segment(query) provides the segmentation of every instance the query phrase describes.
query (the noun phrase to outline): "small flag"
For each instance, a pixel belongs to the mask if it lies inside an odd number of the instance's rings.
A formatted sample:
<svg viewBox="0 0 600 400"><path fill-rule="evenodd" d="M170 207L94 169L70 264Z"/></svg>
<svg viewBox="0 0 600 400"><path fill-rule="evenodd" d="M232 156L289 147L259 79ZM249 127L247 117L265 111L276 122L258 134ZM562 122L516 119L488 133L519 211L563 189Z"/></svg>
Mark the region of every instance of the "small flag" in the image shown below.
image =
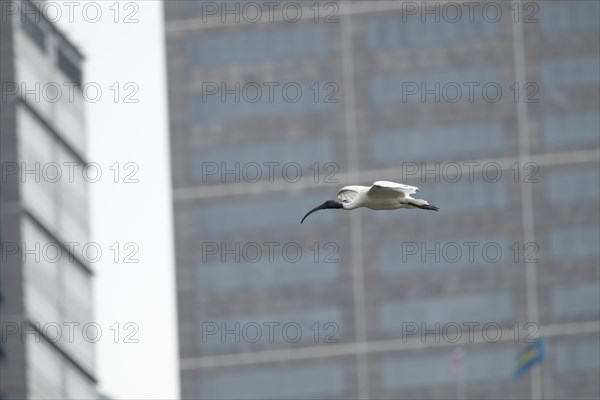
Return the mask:
<svg viewBox="0 0 600 400"><path fill-rule="evenodd" d="M464 360L465 353L463 347L456 347L452 353L451 360L451 366L452 372L456 375L460 374L462 372Z"/></svg>
<svg viewBox="0 0 600 400"><path fill-rule="evenodd" d="M514 373L514 378L516 379L520 377L532 367L537 364L541 363L544 358L544 342L542 338L538 338L535 342L529 344L522 350L518 353L517 360L517 367Z"/></svg>

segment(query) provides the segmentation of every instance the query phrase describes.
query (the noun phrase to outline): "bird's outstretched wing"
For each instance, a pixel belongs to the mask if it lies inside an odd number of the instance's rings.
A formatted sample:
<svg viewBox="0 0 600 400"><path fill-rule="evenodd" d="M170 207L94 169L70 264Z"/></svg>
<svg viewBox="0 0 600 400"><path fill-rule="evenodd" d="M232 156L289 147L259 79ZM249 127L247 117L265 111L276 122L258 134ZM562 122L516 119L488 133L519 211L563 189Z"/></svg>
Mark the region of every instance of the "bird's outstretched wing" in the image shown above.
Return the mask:
<svg viewBox="0 0 600 400"><path fill-rule="evenodd" d="M348 186L344 187L338 191L337 196L338 199L344 203L351 203L355 198L360 191L366 189L366 187L357 185L351 185L353 186Z"/></svg>
<svg viewBox="0 0 600 400"><path fill-rule="evenodd" d="M401 194L405 196L409 196L419 191L417 187L407 185L393 182L385 181L375 181L371 187L368 193L373 196L384 195L387 193L393 192L396 194Z"/></svg>

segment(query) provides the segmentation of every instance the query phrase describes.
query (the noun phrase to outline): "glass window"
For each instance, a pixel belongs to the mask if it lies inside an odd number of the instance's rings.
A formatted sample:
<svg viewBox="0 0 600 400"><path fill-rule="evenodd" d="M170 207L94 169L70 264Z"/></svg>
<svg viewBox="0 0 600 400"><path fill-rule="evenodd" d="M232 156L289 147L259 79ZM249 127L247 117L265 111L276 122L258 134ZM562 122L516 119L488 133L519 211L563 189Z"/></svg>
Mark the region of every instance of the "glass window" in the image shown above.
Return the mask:
<svg viewBox="0 0 600 400"><path fill-rule="evenodd" d="M328 282L336 279L339 275L339 263L332 262L328 263L324 262L324 253L320 250L319 262L314 262L313 254L304 254L297 263L293 263L283 258L279 250L273 262L271 264L264 253L259 262L253 263L248 261L223 263L219 262L199 263L196 269L197 287L203 293L233 291L244 289L254 289L290 285L300 285L310 283ZM269 251L265 247L263 251ZM277 249L281 250L281 246Z"/></svg>
<svg viewBox="0 0 600 400"><path fill-rule="evenodd" d="M101 398L96 391L93 382L89 381L83 374L71 366L67 363L65 363L65 382L66 398L74 400L96 400Z"/></svg>
<svg viewBox="0 0 600 400"><path fill-rule="evenodd" d="M69 254L59 244L44 234L26 217L22 217L23 245L28 252L25 256L25 295L28 316L31 321L38 322L43 326L48 323L61 325L63 334L57 344L59 345L87 368L93 369L93 345L90 341L86 341L82 333L82 328L92 317L91 276L80 266L69 261ZM73 328L75 333L72 339L67 333L65 322L80 324ZM82 242L75 248L81 250ZM95 334L91 327L90 335Z"/></svg>
<svg viewBox="0 0 600 400"><path fill-rule="evenodd" d="M561 115L548 114L543 116L541 138L544 145L550 147L567 147L581 145L588 145L591 147L598 147L600 144L600 114L597 112L588 112L584 113L577 113Z"/></svg>
<svg viewBox="0 0 600 400"><path fill-rule="evenodd" d="M473 40L488 40L497 37L497 24L486 22L483 18L483 14L474 14L472 22L467 18L459 18L458 23L443 19L436 22L434 16L430 15L423 23L420 15L406 15L400 14L389 16L378 16L368 18L365 23L366 43L368 48L372 50L381 50L409 46L443 45L448 43L457 42L462 43ZM459 6L459 12L467 10ZM449 15L449 19L453 18L455 14Z"/></svg>
<svg viewBox="0 0 600 400"><path fill-rule="evenodd" d="M543 35L547 36L555 32L559 32L564 33L569 32L589 30L597 30L600 26L600 3L596 1L580 1L574 0L566 2L539 2L539 26Z"/></svg>
<svg viewBox="0 0 600 400"><path fill-rule="evenodd" d="M78 161L73 158L71 154L62 147L57 146L56 157L57 162L62 166L63 175L59 182L55 184L60 205L58 219L59 235L67 241L75 241L79 243L83 243L87 242L89 234L88 193L88 184L83 178L83 165ZM95 169L90 169L90 177L94 177ZM68 165L72 166L72 170L67 168Z"/></svg>
<svg viewBox="0 0 600 400"><path fill-rule="evenodd" d="M597 165L590 167L571 167L563 169L550 171L546 172L544 182L545 196L549 202L555 204L573 202L581 203L586 201L597 200L600 196L600 172Z"/></svg>
<svg viewBox="0 0 600 400"><path fill-rule="evenodd" d="M62 49L59 48L57 52L58 62L58 66L61 71L70 79L70 82L74 82L81 87L82 75L80 68L72 61L69 58Z"/></svg>
<svg viewBox="0 0 600 400"><path fill-rule="evenodd" d="M556 315L569 317L569 316L592 315L598 316L600 309L600 285L597 281L590 283L583 283L564 285L554 287L552 291L552 305L553 311Z"/></svg>
<svg viewBox="0 0 600 400"><path fill-rule="evenodd" d="M479 155L483 152L494 152L502 150L505 146L505 136L503 124L499 121L492 121L488 122L477 123L409 129L404 131L388 132L377 132L371 135L371 154L373 159L378 162L403 161L421 159L425 157L458 155L459 154L470 154Z"/></svg>
<svg viewBox="0 0 600 400"><path fill-rule="evenodd" d="M40 50L44 52L46 48L45 35L44 31L41 26L42 22L41 21L42 19L40 15L33 15L34 7L28 4L24 3L23 8L21 14L21 21L23 30L29 38Z"/></svg>
<svg viewBox="0 0 600 400"><path fill-rule="evenodd" d="M501 292L499 293L482 293L456 296L399 300L393 300L382 303L380 307L380 322L382 331L395 332L403 330L403 323L426 323L428 328L438 323L442 325L449 323L478 322L483 324L489 322L502 323L513 319L514 311L511 293Z"/></svg>
<svg viewBox="0 0 600 400"><path fill-rule="evenodd" d="M44 53L40 53L33 43L20 34L15 37L15 65L16 81L21 89L21 97L30 106L49 121L52 121L54 117L53 109L55 104L50 101L58 95L56 85L45 86L49 83L57 82L53 77L53 69L47 57Z"/></svg>
<svg viewBox="0 0 600 400"><path fill-rule="evenodd" d="M19 139L19 157L21 161L22 175L23 179L21 184L24 203L29 211L57 236L66 241L86 242L88 238L88 230L87 185L83 178L82 171L82 164L75 160L70 153L65 150L36 118L26 109L18 106L17 117L17 123ZM71 167L69 163L78 163Z"/></svg>
<svg viewBox="0 0 600 400"><path fill-rule="evenodd" d="M579 340L577 341L567 340L560 342L555 345L555 371L560 374L582 371L597 371L600 367L600 342L596 339L592 340Z"/></svg>
<svg viewBox="0 0 600 400"><path fill-rule="evenodd" d="M402 102L407 103L419 103L423 100L431 102L436 101L436 94L441 102L442 94L444 99L459 99L456 101L470 101L470 91L474 102L482 98L483 88L489 83L499 83L501 76L499 67L491 65L482 65L458 68L424 69L420 71L408 71L374 74L370 79L370 100L373 105ZM434 92L427 95L427 91Z"/></svg>
<svg viewBox="0 0 600 400"><path fill-rule="evenodd" d="M52 183L55 178L56 168L51 167L54 157L55 145L52 137L42 124L26 109L21 106L17 108L18 149L21 169L21 185L23 201L28 210L47 226L51 228L55 228L57 212L56 183Z"/></svg>
<svg viewBox="0 0 600 400"><path fill-rule="evenodd" d="M289 172L295 175L297 170L292 163L300 164L303 173L310 172L309 167L316 163L322 166L335 159L334 150L334 141L332 137L323 135L315 138L309 137L297 139L290 139L266 141L257 141L238 143L234 146L224 147L216 147L199 150L191 150L189 171L193 178L205 182L238 182L242 180L257 180L281 179L286 164L290 166ZM228 173L229 170L235 171L237 169L238 173ZM277 166L268 163L279 163ZM270 171L274 175L269 177Z"/></svg>
<svg viewBox="0 0 600 400"><path fill-rule="evenodd" d="M29 398L36 399L59 399L63 398L62 377L62 364L61 357L58 352L51 347L45 340L40 338L37 342L34 334L29 334L26 340L26 350L27 364L29 368L27 372Z"/></svg>
<svg viewBox="0 0 600 400"><path fill-rule="evenodd" d="M450 366L451 354L446 352L433 355L407 356L390 356L382 359L382 382L384 387L389 390L400 389L409 389L434 385L451 384L457 382ZM510 379L514 368L515 352L508 348L489 350L468 350L464 358L465 379L469 381Z"/></svg>
<svg viewBox="0 0 600 400"><path fill-rule="evenodd" d="M600 251L598 244L600 241L600 228L597 224L592 226L559 227L550 229L548 233L549 249L549 253L552 258L560 261L573 258L577 259L586 258L590 258L598 255Z"/></svg>
<svg viewBox="0 0 600 400"><path fill-rule="evenodd" d="M90 370L94 369L94 344L89 340L85 340L88 336L93 338L96 333L94 328L90 327L84 335L83 328L88 322L93 321L92 287L92 277L87 271L83 270L80 266L70 262L67 259L62 261L63 281L63 291L61 300L63 305L62 320L71 323L80 323L72 329L74 329L74 339L70 341L68 335L63 335L60 344L69 354L86 368ZM76 249L81 250L81 245Z"/></svg>
<svg viewBox="0 0 600 400"><path fill-rule="evenodd" d="M200 376L199 389L201 398L210 400L221 399L265 399L298 398L334 396L339 396L345 393L346 383L346 374L344 365L339 362L325 362L313 365L305 366L254 367L246 370L205 373Z"/></svg>
<svg viewBox="0 0 600 400"><path fill-rule="evenodd" d="M306 212L328 199L328 195L310 195L312 196L294 197L285 196L262 198L258 197L224 202L215 202L211 204L199 204L196 208L194 214L196 230L198 234L219 234L267 229L273 229L296 226ZM330 224L336 219L336 210L325 210L317 218L313 218L311 224Z"/></svg>
<svg viewBox="0 0 600 400"><path fill-rule="evenodd" d="M190 124L230 120L276 116L302 115L308 113L327 110L331 107L331 103L326 101L325 97L333 93L335 87L324 81L309 81L305 82L294 82L284 83L272 89L259 83L239 83L238 90L235 83L231 84L224 88L236 92L222 95L221 92L208 95L204 93L192 93L188 95L187 106L187 111ZM336 99L333 97L326 97L332 101Z"/></svg>
<svg viewBox="0 0 600 400"><path fill-rule="evenodd" d="M75 242L84 244L87 243L87 239L89 238L87 230L83 227L81 222L76 220L73 214L61 212L59 219L58 231L57 236L58 236L65 241L70 242Z"/></svg>
<svg viewBox="0 0 600 400"><path fill-rule="evenodd" d="M36 341L34 336L30 335L27 339L26 345L27 363L30 367L28 370L28 384L29 398L36 399L97 399L98 396L95 390L94 383L90 381L76 369L48 343L43 339ZM76 332L75 335L81 334Z"/></svg>
<svg viewBox="0 0 600 400"><path fill-rule="evenodd" d="M468 238L459 238L447 240L394 243L381 245L377 254L377 269L382 274L398 274L416 272L430 273L436 270L447 270L451 268L456 268L472 266L501 266L511 262L513 255L509 250L510 240L507 235L484 235Z"/></svg>
<svg viewBox="0 0 600 400"><path fill-rule="evenodd" d="M84 113L84 102L82 92L72 87L64 86L62 95L54 105L53 123L56 129L65 140L77 151L81 154L85 154L86 136L86 131ZM55 71L54 78L57 82L68 82L71 80L61 71Z"/></svg>
<svg viewBox="0 0 600 400"><path fill-rule="evenodd" d="M76 264L68 260L67 256L62 262L62 268L64 275L63 293L65 306L70 306L66 311L70 315L71 319L74 318L78 321L86 321L92 314L92 278L91 274ZM81 250L82 245L75 248Z"/></svg>
<svg viewBox="0 0 600 400"><path fill-rule="evenodd" d="M60 300L61 294L60 258L63 253L59 245L44 234L32 223L28 217L23 217L21 224L23 235L22 249L24 260L25 300L27 312L32 321L38 322L43 325L47 323L59 323L62 305Z"/></svg>
<svg viewBox="0 0 600 400"><path fill-rule="evenodd" d="M233 63L239 64L289 58L293 59L324 55L328 49L328 29L322 24L309 24L305 25L278 27L259 27L247 28L225 33L203 33L199 36L186 39L184 44L185 58L188 67L215 67Z"/></svg>
<svg viewBox="0 0 600 400"><path fill-rule="evenodd" d="M591 56L583 56L563 58L551 58L543 60L540 67L541 85L542 88L571 88L592 85L598 85L600 81L600 57L596 55Z"/></svg>
<svg viewBox="0 0 600 400"><path fill-rule="evenodd" d="M76 323L73 327L73 339L68 341L67 330L66 326L63 331L65 333L61 339L60 345L62 349L74 359L84 368L88 370L93 370L94 366L94 345L92 342L96 337L98 330L95 328L99 327L91 321L92 317L91 315L83 321L77 321L67 315L63 323Z"/></svg>
<svg viewBox="0 0 600 400"><path fill-rule="evenodd" d="M331 339L340 339L342 330L342 313L340 308L336 306L322 308L280 311L250 315L249 314L225 317L206 318L200 322L198 342L199 346L225 346L252 346L256 344L262 344L277 343L314 342L316 334L317 342L322 342L325 336L332 334ZM206 328L208 324L218 326L218 332L214 334ZM336 326L324 326L330 323ZM318 322L318 329L314 324Z"/></svg>

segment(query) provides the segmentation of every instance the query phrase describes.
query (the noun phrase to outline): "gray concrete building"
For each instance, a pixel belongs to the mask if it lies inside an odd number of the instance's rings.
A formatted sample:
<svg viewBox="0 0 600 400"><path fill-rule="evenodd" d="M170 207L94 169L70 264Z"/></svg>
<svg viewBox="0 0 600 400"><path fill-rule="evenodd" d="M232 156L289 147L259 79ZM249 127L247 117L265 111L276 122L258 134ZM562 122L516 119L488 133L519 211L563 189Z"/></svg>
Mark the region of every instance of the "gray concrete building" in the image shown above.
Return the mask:
<svg viewBox="0 0 600 400"><path fill-rule="evenodd" d="M87 186L82 178L82 170L85 165L85 132L82 93L82 53L38 10L39 2L19 1L2 1L0 48L2 93L0 117L1 169L0 214L1 218L0 231L2 265L0 269L0 289L2 293L0 316L3 355L0 359L0 392L3 399L70 399L97 398L93 342L81 331L85 324L92 321L92 271L79 252L73 250L89 243L88 198Z"/></svg>
<svg viewBox="0 0 600 400"><path fill-rule="evenodd" d="M599 3L594 1L464 2L355 1L349 2L256 2L166 1L164 5L168 76L181 387L182 398L372 398L598 398L600 361L599 210L600 110ZM300 226L300 219L310 209L335 195L339 187L355 184L369 185L376 180L398 181L420 187L419 195L442 210L354 211L324 210L312 215ZM538 336L544 339L544 359L519 378L514 378L519 352Z"/></svg>

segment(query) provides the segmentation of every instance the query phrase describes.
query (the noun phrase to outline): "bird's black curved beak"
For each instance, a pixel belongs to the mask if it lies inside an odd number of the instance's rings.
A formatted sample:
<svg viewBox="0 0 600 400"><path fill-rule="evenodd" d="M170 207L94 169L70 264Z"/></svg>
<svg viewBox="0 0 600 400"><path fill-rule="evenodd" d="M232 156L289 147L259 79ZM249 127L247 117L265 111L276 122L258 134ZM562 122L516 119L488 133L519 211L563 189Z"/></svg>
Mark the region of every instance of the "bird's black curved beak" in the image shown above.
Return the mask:
<svg viewBox="0 0 600 400"><path fill-rule="evenodd" d="M301 223L311 214L319 210L324 209L342 209L344 205L340 202L335 200L329 200L311 210L302 218Z"/></svg>

